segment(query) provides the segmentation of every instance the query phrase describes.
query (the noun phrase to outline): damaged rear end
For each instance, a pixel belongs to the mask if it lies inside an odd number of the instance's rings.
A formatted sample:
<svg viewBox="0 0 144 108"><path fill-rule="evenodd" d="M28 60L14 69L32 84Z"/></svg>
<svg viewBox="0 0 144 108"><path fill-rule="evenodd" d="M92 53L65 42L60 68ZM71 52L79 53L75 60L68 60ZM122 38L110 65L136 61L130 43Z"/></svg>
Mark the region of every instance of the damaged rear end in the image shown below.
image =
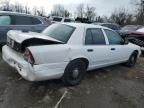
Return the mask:
<svg viewBox="0 0 144 108"><path fill-rule="evenodd" d="M9 31L7 35L7 45L5 45L2 49L3 60L9 64L9 65L17 70L21 76L27 80L32 81L38 81L50 79L56 79L61 77L63 73L63 70L67 64L65 61L61 62L63 58L64 59L65 58L68 51L68 47L64 47L64 46L63 42L59 41L44 35L43 34L35 33L29 32L31 33L25 33L18 31ZM55 55L57 59L50 59L54 57L55 57ZM53 50L58 47L59 47L58 50ZM61 49L61 51L60 52L56 52L60 50L59 49ZM59 53L59 54L57 57L56 55ZM55 67L58 67L56 70Z"/></svg>
<svg viewBox="0 0 144 108"><path fill-rule="evenodd" d="M37 33L29 32L31 33L24 33L20 31L9 31L7 34L7 46L8 46L15 50L19 52L24 52L25 48L29 47L30 46L35 46L48 45L59 44L63 44L63 43L57 40L51 38L47 36Z"/></svg>

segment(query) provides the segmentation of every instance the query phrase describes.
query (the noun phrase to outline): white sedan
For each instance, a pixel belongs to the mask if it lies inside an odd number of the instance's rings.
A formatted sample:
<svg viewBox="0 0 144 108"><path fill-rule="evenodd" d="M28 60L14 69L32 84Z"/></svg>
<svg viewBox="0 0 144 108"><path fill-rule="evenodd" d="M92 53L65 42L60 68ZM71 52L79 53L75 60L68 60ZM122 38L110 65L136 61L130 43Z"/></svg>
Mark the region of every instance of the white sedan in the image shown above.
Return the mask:
<svg viewBox="0 0 144 108"><path fill-rule="evenodd" d="M32 81L38 81L54 79L59 79L61 78L65 85L74 85L79 84L85 75L86 71L95 69L112 65L121 63L125 63L129 66L134 66L137 60L141 53L139 46L133 44L123 40L116 32L112 30L105 27L95 25L76 23L66 23L68 24L62 23L64 24L54 24L50 26L40 34L36 33L28 32L30 33L25 33L18 31L8 31L7 44L2 49L3 56L3 60L9 64L10 66L15 68L21 76L27 80Z"/></svg>

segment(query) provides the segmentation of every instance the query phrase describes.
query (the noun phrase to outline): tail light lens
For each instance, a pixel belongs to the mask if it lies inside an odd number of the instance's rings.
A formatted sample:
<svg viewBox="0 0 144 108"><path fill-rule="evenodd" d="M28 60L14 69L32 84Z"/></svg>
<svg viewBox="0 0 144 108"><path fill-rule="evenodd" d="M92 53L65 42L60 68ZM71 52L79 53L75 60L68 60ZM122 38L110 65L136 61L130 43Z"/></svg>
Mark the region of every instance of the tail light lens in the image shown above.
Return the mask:
<svg viewBox="0 0 144 108"><path fill-rule="evenodd" d="M24 54L23 55L25 60L31 64L33 65L35 62L35 61L31 52L28 48L25 48Z"/></svg>

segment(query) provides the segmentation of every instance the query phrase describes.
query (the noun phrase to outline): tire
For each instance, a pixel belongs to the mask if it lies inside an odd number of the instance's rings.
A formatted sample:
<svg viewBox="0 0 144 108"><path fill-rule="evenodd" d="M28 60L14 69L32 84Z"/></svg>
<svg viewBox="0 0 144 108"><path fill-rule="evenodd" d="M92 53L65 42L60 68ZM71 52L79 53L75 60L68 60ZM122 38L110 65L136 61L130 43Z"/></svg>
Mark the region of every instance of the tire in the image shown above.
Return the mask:
<svg viewBox="0 0 144 108"><path fill-rule="evenodd" d="M69 63L66 68L64 74L62 78L62 80L66 86L74 86L79 84L83 78L86 72L86 65L82 60L78 59L76 60L74 60Z"/></svg>
<svg viewBox="0 0 144 108"><path fill-rule="evenodd" d="M5 44L4 43L0 43L0 48L2 48Z"/></svg>
<svg viewBox="0 0 144 108"><path fill-rule="evenodd" d="M129 59L126 63L126 66L131 67L135 66L135 65L137 61L137 57L138 53L136 52L132 53L132 54Z"/></svg>
<svg viewBox="0 0 144 108"><path fill-rule="evenodd" d="M144 51L140 51L142 52L142 56L144 57Z"/></svg>
<svg viewBox="0 0 144 108"><path fill-rule="evenodd" d="M1 43L0 46L0 50L1 50L3 45Z"/></svg>

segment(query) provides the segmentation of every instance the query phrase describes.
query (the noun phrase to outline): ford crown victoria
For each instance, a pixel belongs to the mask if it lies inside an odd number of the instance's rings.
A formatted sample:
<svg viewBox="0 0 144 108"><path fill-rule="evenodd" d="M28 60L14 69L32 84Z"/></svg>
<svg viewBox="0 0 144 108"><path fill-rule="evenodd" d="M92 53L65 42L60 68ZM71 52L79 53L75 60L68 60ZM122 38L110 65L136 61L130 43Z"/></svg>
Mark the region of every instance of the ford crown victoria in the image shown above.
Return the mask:
<svg viewBox="0 0 144 108"><path fill-rule="evenodd" d="M126 41L122 39L120 35L114 31L108 28L96 25L76 23L64 23L60 24L58 23L50 26L45 30L41 33L34 33L32 32L26 33L19 31L9 31L7 35L7 45L3 46L2 51L3 55L3 60L9 64L10 66L15 68L21 76L27 80L32 81L38 81L54 79L59 79L61 78L65 85L76 85L80 83L84 76L87 71L108 66L121 63L124 63L129 66L134 66L137 60L141 53L139 46L133 44Z"/></svg>

